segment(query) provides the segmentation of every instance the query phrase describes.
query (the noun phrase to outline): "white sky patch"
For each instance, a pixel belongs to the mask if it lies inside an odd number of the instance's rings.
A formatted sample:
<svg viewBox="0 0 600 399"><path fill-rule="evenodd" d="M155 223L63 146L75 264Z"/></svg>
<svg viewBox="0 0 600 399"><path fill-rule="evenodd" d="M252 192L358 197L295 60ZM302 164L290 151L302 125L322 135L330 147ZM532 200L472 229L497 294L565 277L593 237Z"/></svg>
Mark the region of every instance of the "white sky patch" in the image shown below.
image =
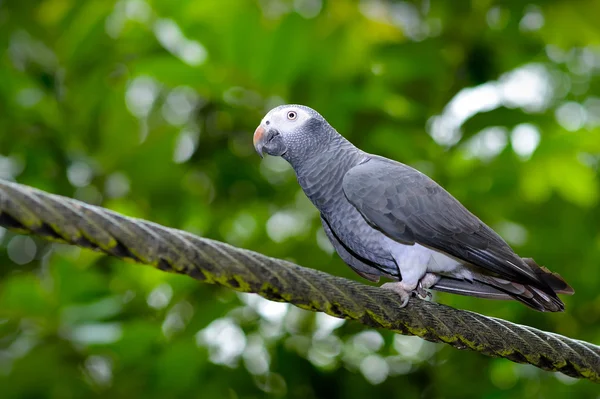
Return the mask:
<svg viewBox="0 0 600 399"><path fill-rule="evenodd" d="M587 116L586 124L588 128L594 128L600 126L600 98L596 97L589 97L584 101L583 105L585 109Z"/></svg>
<svg viewBox="0 0 600 399"><path fill-rule="evenodd" d="M209 350L209 358L213 363L226 365L234 368L237 364L246 347L247 341L244 332L234 320L230 318L221 318L212 322L204 329L199 331L196 335L196 341L198 346L206 346Z"/></svg>
<svg viewBox="0 0 600 399"><path fill-rule="evenodd" d="M256 296L261 300L257 302L256 310L262 318L274 323L280 323L283 319L287 312L290 304L269 301L259 296Z"/></svg>
<svg viewBox="0 0 600 399"><path fill-rule="evenodd" d="M364 358L360 364L360 370L363 375L371 384L376 385L381 383L385 381L389 374L389 368L388 364L383 357L374 354Z"/></svg>
<svg viewBox="0 0 600 399"><path fill-rule="evenodd" d="M197 66L203 64L207 57L207 52L205 48L198 41L189 40L184 43L179 54L183 61L192 66Z"/></svg>
<svg viewBox="0 0 600 399"><path fill-rule="evenodd" d="M393 23L400 28L408 38L414 41L421 41L428 37L428 33L427 26L424 22L418 9L415 5L408 2L396 2L391 5L391 10L389 10Z"/></svg>
<svg viewBox="0 0 600 399"><path fill-rule="evenodd" d="M192 156L197 148L197 146L199 139L199 131L190 129L182 129L179 134L176 143L173 156L173 161L176 163L183 163L189 160Z"/></svg>
<svg viewBox="0 0 600 399"><path fill-rule="evenodd" d="M24 162L17 158L12 156L7 157L0 155L0 179L12 180L23 171L25 165Z"/></svg>
<svg viewBox="0 0 600 399"><path fill-rule="evenodd" d="M514 152L523 159L528 159L533 153L539 145L541 137L539 130L537 126L527 123L516 125L511 134L511 145Z"/></svg>
<svg viewBox="0 0 600 399"><path fill-rule="evenodd" d="M321 337L314 337L310 348L307 355L308 360L313 364L319 367L326 367L328 368L334 366L337 361L337 359L342 351L343 344L340 338L334 335L329 335Z"/></svg>
<svg viewBox="0 0 600 399"><path fill-rule="evenodd" d="M163 47L186 63L191 66L198 66L202 64L206 61L208 54L205 48L198 41L186 39L176 22L170 19L158 19L154 25L154 31L157 38Z"/></svg>
<svg viewBox="0 0 600 399"><path fill-rule="evenodd" d="M1 352L4 356L12 357L13 359L20 358L26 355L36 346L39 341L37 334L34 329L26 329L23 334L20 334L6 349Z"/></svg>
<svg viewBox="0 0 600 399"><path fill-rule="evenodd" d="M178 303L170 309L166 316L161 328L165 337L170 338L176 333L184 330L187 324L192 318L194 311L193 307L188 301L183 301Z"/></svg>
<svg viewBox="0 0 600 399"><path fill-rule="evenodd" d="M479 112L483 112L497 108L501 103L500 93L496 84L494 83L486 83L473 88L467 88L460 91L447 106L449 112L451 112L461 123Z"/></svg>
<svg viewBox="0 0 600 399"><path fill-rule="evenodd" d="M159 84L152 78L145 76L141 76L134 79L129 85L125 94L126 106L131 113L138 118L146 118L152 109L154 103L158 95L159 89Z"/></svg>
<svg viewBox="0 0 600 399"><path fill-rule="evenodd" d="M500 154L507 144L507 129L503 127L495 126L483 129L465 143L465 148L468 156L478 158L485 161L493 158Z"/></svg>
<svg viewBox="0 0 600 399"><path fill-rule="evenodd" d="M129 193L130 189L130 181L128 177L123 173L119 172L115 172L107 177L105 184L104 190L108 198L120 198L125 196Z"/></svg>
<svg viewBox="0 0 600 399"><path fill-rule="evenodd" d="M583 127L587 119L587 113L585 108L581 104L574 102L566 102L558 107L555 112L555 116L558 123L565 129L569 131L577 131Z"/></svg>
<svg viewBox="0 0 600 399"><path fill-rule="evenodd" d="M388 8L385 3L381 1L377 1L362 0L360 3L359 8L363 15L373 20L380 22L387 22L389 18L388 12Z"/></svg>
<svg viewBox="0 0 600 399"><path fill-rule="evenodd" d="M309 224L305 214L295 211L288 210L286 211L279 211L272 215L267 222L266 227L268 236L275 242L280 243L290 238L300 236L306 233L309 227Z"/></svg>
<svg viewBox="0 0 600 399"><path fill-rule="evenodd" d="M322 7L322 0L294 0L294 8L297 13L306 19L310 19L318 16L321 11Z"/></svg>
<svg viewBox="0 0 600 399"><path fill-rule="evenodd" d="M486 14L486 21L491 29L497 30L501 30L505 27L509 20L510 14L509 10L503 8L498 6L490 8Z"/></svg>
<svg viewBox="0 0 600 399"><path fill-rule="evenodd" d="M270 171L277 173L282 173L287 172L291 170L291 166L287 162L287 161L280 157L264 156L266 157L262 160L262 164L264 164L264 168L268 169Z"/></svg>
<svg viewBox="0 0 600 399"><path fill-rule="evenodd" d="M382 336L378 331L372 330L368 330L359 333L354 336L352 340L354 347L359 351L363 353L370 353L378 351L382 348L384 344L384 340Z"/></svg>
<svg viewBox="0 0 600 399"><path fill-rule="evenodd" d="M243 358L246 369L253 375L263 375L268 373L271 359L269 354L265 346L264 341L259 334L253 334L248 337L246 348L243 353Z"/></svg>
<svg viewBox="0 0 600 399"><path fill-rule="evenodd" d="M288 102L283 98L279 96L269 96L264 100L263 105L263 111L266 113L272 109L278 106L287 104Z"/></svg>
<svg viewBox="0 0 600 399"><path fill-rule="evenodd" d="M551 76L547 69L541 64L529 64L501 76L499 80L499 90L501 91L502 103L509 108L521 108L525 111L530 113L541 112L548 108L552 100L554 91Z"/></svg>
<svg viewBox="0 0 600 399"><path fill-rule="evenodd" d="M43 66L46 71L54 73L58 69L59 65L58 59L54 52L41 41L36 40L26 31L22 27L14 32L10 37L10 41L7 54L9 55L14 66L20 70L24 69L28 62L32 61Z"/></svg>
<svg viewBox="0 0 600 399"><path fill-rule="evenodd" d="M66 335L74 342L85 345L97 345L114 343L120 340L123 334L121 323L90 323L75 327Z"/></svg>
<svg viewBox="0 0 600 399"><path fill-rule="evenodd" d="M153 10L145 0L122 0L115 3L114 10L105 20L105 29L108 35L114 39L119 37L128 19L129 20L145 24L148 24L154 16Z"/></svg>
<svg viewBox="0 0 600 399"><path fill-rule="evenodd" d="M162 108L162 114L166 121L171 124L176 126L180 126L188 122L199 102L199 97L195 91L191 87L185 86L179 86L170 91Z"/></svg>
<svg viewBox="0 0 600 399"><path fill-rule="evenodd" d="M284 329L292 336L300 337L301 336L304 338L300 339L305 342L309 342L311 340L309 338L302 335L308 319L313 316L313 312L308 312L302 309L292 306L291 306L288 311L284 320ZM316 316L318 313L314 315Z"/></svg>
<svg viewBox="0 0 600 399"><path fill-rule="evenodd" d="M345 320L331 316L325 313L318 313L315 315L317 328L314 334L314 338L323 338L329 336L333 331L341 326L345 323Z"/></svg>
<svg viewBox="0 0 600 399"><path fill-rule="evenodd" d="M412 336L395 335L393 345L394 349L405 359L413 361L423 361L429 359L436 351L439 346L435 344L425 341L418 337Z"/></svg>
<svg viewBox="0 0 600 399"><path fill-rule="evenodd" d="M111 359L105 356L92 355L87 358L85 362L85 370L88 377L97 385L103 387L109 387L112 383L113 374L112 371L112 364Z"/></svg>
<svg viewBox="0 0 600 399"><path fill-rule="evenodd" d="M419 339L402 339L406 338L403 336L394 336L394 341L393 345L395 350L400 354L408 358L415 358L419 352L424 342ZM405 337L407 338L413 338L415 337ZM403 337L399 339L398 337Z"/></svg>
<svg viewBox="0 0 600 399"><path fill-rule="evenodd" d="M437 143L441 145L451 146L457 143L463 135L460 129L464 122L478 113L492 110L498 108L501 104L501 99L497 84L493 82L491 82L472 88L466 88L460 91L447 105L442 115L433 117L430 123L430 134Z"/></svg>
<svg viewBox="0 0 600 399"><path fill-rule="evenodd" d="M159 310L165 308L170 302L172 298L173 292L172 288L168 283L163 283L153 289L147 297L147 303L149 307Z"/></svg>
<svg viewBox="0 0 600 399"><path fill-rule="evenodd" d="M241 212L232 222L231 226L225 234L226 239L228 242L241 244L252 237L256 231L258 226L257 222L255 218L251 213L245 212Z"/></svg>
<svg viewBox="0 0 600 399"><path fill-rule="evenodd" d="M125 3L125 13L126 17L132 20L143 23L148 22L151 17L152 17L153 11L146 1L140 0L127 0Z"/></svg>
<svg viewBox="0 0 600 399"><path fill-rule="evenodd" d="M273 323L281 323L288 311L290 305L286 303L275 302L267 300L256 294L242 293L237 293L240 300L253 309L264 319Z"/></svg>
<svg viewBox="0 0 600 399"><path fill-rule="evenodd" d="M572 377L566 375L561 373L553 373L554 377L561 382L566 385L572 385L580 381L579 379Z"/></svg>
<svg viewBox="0 0 600 399"><path fill-rule="evenodd" d="M17 95L16 99L18 104L25 108L30 108L36 105L42 99L44 95L43 91L37 88L26 88L20 90Z"/></svg>
<svg viewBox="0 0 600 399"><path fill-rule="evenodd" d="M544 26L545 20L543 15L540 9L536 6L531 5L526 8L526 11L519 23L519 27L521 31L535 31L540 29Z"/></svg>
<svg viewBox="0 0 600 399"><path fill-rule="evenodd" d="M330 255L334 253L334 248L333 246L326 235L325 230L324 232L323 228L319 228L316 233L316 238L317 244L321 250L325 252Z"/></svg>
<svg viewBox="0 0 600 399"><path fill-rule="evenodd" d="M389 375L391 376L404 375L409 373L412 369L412 362L406 359L401 356L387 356L386 361L389 367Z"/></svg>
<svg viewBox="0 0 600 399"><path fill-rule="evenodd" d="M79 161L75 161L69 166L67 170L67 176L69 181L73 186L78 187L84 187L88 185L91 181L93 176L93 172L91 167L87 163Z"/></svg>
<svg viewBox="0 0 600 399"><path fill-rule="evenodd" d="M600 50L594 46L586 46L588 47L572 48L567 54L566 61L566 65L570 72L576 75L580 75L579 78L589 75L595 69L600 68Z"/></svg>
<svg viewBox="0 0 600 399"><path fill-rule="evenodd" d="M549 45L546 45L545 50L546 54L550 60L554 62L559 64L565 62L567 59L567 53L561 48L557 46L551 44L547 44Z"/></svg>
<svg viewBox="0 0 600 399"><path fill-rule="evenodd" d="M292 177L294 173L292 168L282 157L265 156L262 160L260 164L260 170L261 174L269 183L273 184L277 184L285 181Z"/></svg>
<svg viewBox="0 0 600 399"><path fill-rule="evenodd" d="M500 235L508 241L511 245L515 245L519 246L523 245L527 242L528 236L528 232L525 227L516 223L508 221L504 221L495 226Z"/></svg>
<svg viewBox="0 0 600 399"><path fill-rule="evenodd" d="M393 25L399 28L408 39L415 41L421 41L427 38L431 32L426 20L422 16L423 7L420 11L414 4L404 1L396 2L389 4L386 2L374 0L361 0L359 7L363 15L372 20Z"/></svg>
<svg viewBox="0 0 600 399"><path fill-rule="evenodd" d="M10 260L19 265L24 265L30 262L34 259L37 252L37 246L31 237L23 236L19 235L14 237L8 242L7 247L7 254Z"/></svg>
<svg viewBox="0 0 600 399"><path fill-rule="evenodd" d="M600 163L600 155L587 153L588 152L580 152L577 154L577 158L580 163L589 167L594 170L598 171L598 166Z"/></svg>
<svg viewBox="0 0 600 399"><path fill-rule="evenodd" d="M445 146L455 145L462 137L461 127L469 119L478 113L490 111L503 106L510 108L520 108L527 112L543 112L549 105L552 100L554 91L550 74L542 64L529 64L501 76L498 81L488 82L477 87L463 89L448 103L441 115L435 116L430 119L428 126L429 133L438 144Z"/></svg>

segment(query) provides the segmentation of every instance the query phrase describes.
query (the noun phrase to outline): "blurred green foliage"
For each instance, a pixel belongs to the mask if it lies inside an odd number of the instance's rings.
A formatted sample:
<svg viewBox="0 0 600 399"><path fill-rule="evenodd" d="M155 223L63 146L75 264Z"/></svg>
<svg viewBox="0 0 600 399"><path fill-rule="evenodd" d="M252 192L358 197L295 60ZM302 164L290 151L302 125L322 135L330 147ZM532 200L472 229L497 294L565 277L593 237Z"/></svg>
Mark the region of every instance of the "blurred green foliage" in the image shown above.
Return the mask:
<svg viewBox="0 0 600 399"><path fill-rule="evenodd" d="M498 230L519 252L562 274L576 290L564 314L539 314L518 304L439 294L437 301L594 342L600 342L600 226L598 165L600 158L600 2L574 1L449 1L195 0L90 0L0 1L0 177L57 193L343 276L359 279L333 254L322 233L317 213L300 191L291 169L274 157L261 160L253 151L250 135L268 108L288 101L316 108L344 135L361 148L413 165L438 181L486 222ZM145 397L228 398L280 397L301 398L421 398L591 397L599 392L593 384L519 365L364 327L150 269L121 262L90 251L47 243L1 230L0 235L0 397L5 398Z"/></svg>

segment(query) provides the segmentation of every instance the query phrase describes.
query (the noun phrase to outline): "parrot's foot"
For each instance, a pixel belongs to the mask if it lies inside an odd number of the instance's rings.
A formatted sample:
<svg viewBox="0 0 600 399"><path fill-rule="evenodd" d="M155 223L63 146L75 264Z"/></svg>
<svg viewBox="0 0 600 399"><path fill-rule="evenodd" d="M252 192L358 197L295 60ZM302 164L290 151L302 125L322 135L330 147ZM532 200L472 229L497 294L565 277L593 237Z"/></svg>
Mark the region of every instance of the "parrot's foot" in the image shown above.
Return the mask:
<svg viewBox="0 0 600 399"><path fill-rule="evenodd" d="M389 282L391 283L386 283L381 286L381 288L391 290L398 294L401 299L401 303L400 307L405 307L408 303L410 296L414 292L416 287L408 285L402 282Z"/></svg>
<svg viewBox="0 0 600 399"><path fill-rule="evenodd" d="M401 301L401 307L405 307L407 304L411 295L414 294L422 299L431 298L431 293L427 290L438 282L440 278L438 275L431 273L426 273L421 279L416 286L410 285L403 282L396 282L386 283L381 286L381 288L388 289L393 291L400 295Z"/></svg>

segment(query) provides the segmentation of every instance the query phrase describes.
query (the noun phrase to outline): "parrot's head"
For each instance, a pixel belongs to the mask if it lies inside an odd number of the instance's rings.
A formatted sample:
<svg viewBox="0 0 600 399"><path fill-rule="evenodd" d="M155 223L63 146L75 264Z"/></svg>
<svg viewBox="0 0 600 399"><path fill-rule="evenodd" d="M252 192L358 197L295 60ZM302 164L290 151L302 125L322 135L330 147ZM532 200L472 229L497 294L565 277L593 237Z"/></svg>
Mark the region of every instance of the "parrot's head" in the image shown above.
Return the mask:
<svg viewBox="0 0 600 399"><path fill-rule="evenodd" d="M288 160L295 158L305 157L317 153L326 147L331 138L333 129L318 112L308 107L300 105L283 105L270 110L264 117L254 133L253 141L255 149L262 158L265 153L274 156L281 156Z"/></svg>

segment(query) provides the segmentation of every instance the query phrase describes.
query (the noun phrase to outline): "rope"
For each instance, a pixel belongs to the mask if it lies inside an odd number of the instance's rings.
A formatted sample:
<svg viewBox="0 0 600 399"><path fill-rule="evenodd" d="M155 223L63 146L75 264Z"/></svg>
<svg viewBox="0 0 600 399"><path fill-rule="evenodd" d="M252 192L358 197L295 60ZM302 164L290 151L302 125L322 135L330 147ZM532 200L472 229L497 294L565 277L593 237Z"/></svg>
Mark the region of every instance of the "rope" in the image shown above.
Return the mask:
<svg viewBox="0 0 600 399"><path fill-rule="evenodd" d="M387 329L401 334L418 336L428 341L445 343L462 350L470 350L494 357L502 357L518 363L527 363L548 371L558 371L570 376L600 382L600 347L587 342L576 340L556 334L427 301L412 299L405 308L399 307L399 297L391 291L369 286L239 248L146 221L127 217L106 209L48 193L15 183L0 180L0 225L19 233L35 235L47 240L71 244L100 251L128 261L150 265L164 271L184 274L203 282L222 285L237 291L256 293L270 300L290 303L307 310L324 312L335 317L354 320L371 327Z"/></svg>

